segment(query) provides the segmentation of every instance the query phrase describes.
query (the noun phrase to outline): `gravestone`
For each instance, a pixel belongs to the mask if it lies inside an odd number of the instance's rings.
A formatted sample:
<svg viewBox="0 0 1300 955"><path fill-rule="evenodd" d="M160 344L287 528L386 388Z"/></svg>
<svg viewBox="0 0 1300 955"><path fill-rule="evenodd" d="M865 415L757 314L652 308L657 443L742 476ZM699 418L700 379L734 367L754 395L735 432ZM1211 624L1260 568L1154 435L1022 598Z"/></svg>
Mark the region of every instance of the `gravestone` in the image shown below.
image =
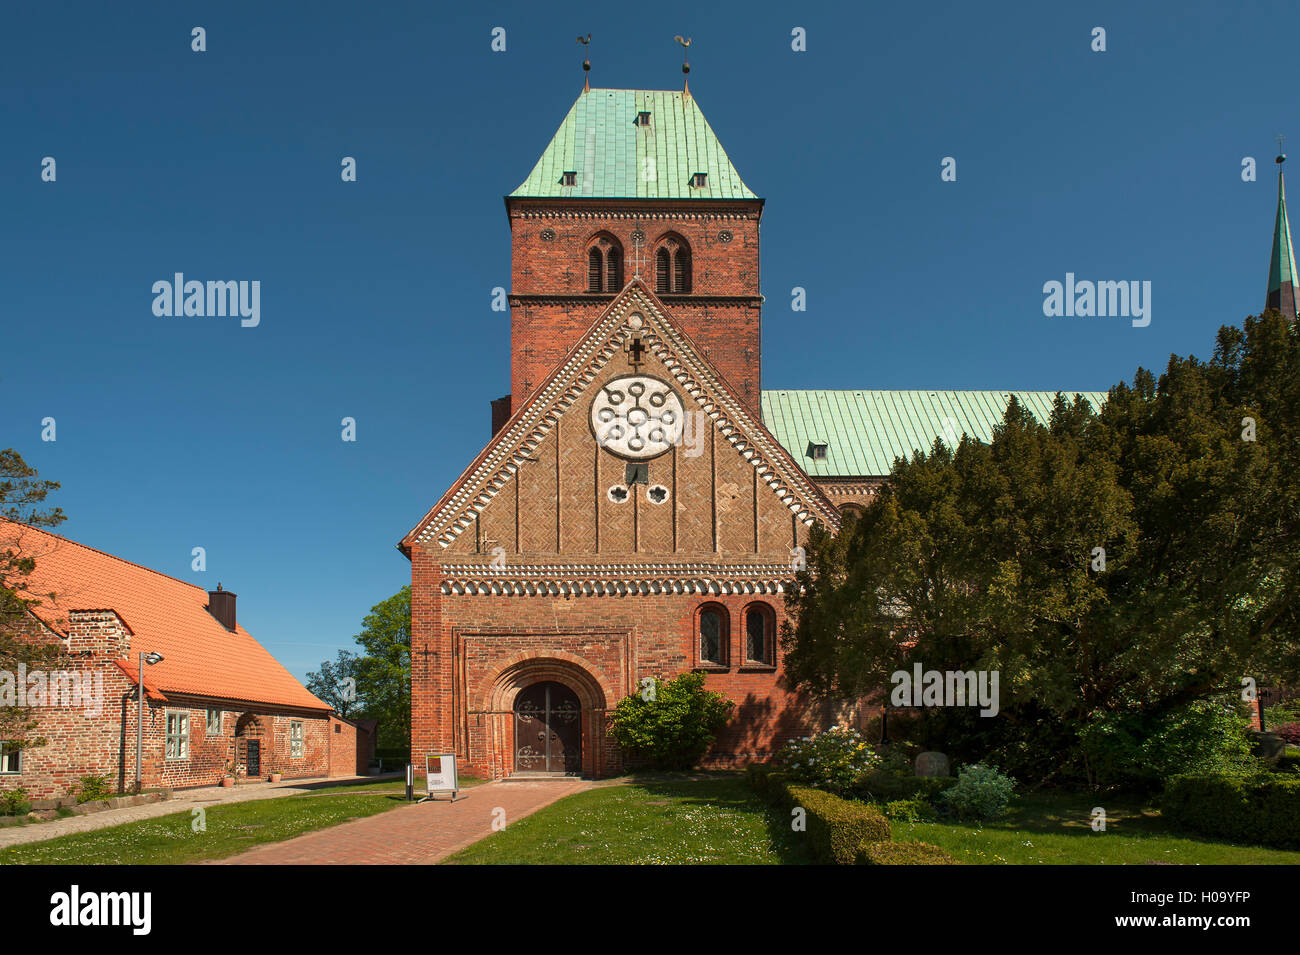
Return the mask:
<svg viewBox="0 0 1300 955"><path fill-rule="evenodd" d="M915 761L915 775L919 777L946 777L950 775L950 764L949 759L945 754L935 751L925 751L918 754Z"/></svg>

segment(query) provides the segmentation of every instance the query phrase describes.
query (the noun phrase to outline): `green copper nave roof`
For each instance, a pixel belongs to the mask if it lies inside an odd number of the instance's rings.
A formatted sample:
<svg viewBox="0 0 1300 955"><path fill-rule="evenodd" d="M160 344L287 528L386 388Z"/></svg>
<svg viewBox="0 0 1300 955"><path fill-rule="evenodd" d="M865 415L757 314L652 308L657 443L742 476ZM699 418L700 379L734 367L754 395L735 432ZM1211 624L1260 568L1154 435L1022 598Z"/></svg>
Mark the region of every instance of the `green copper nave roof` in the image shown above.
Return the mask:
<svg viewBox="0 0 1300 955"><path fill-rule="evenodd" d="M1279 194L1271 256L1267 302L1266 307L1279 309L1294 317L1296 313L1297 270L1285 202L1285 186L1283 174L1279 170Z"/></svg>
<svg viewBox="0 0 1300 955"><path fill-rule="evenodd" d="M949 429L958 441L964 432L981 441L990 442L994 427L1002 422L1009 398L1014 394L1023 406L1043 424L1049 422L1056 391L1014 391L764 390L761 396L762 423L810 477L884 477L890 473L895 458L909 458L917 451L929 452L936 438L945 438ZM1079 392L1098 411L1106 401L1106 392ZM809 445L826 444L826 458L813 459ZM1063 391L1064 396L1072 401L1076 392Z"/></svg>
<svg viewBox="0 0 1300 955"><path fill-rule="evenodd" d="M756 195L745 185L692 96L680 91L653 91L593 89L581 93L527 179L510 196L515 197L568 198L714 199L757 199ZM691 185L695 173L706 173L704 186ZM649 112L648 126L636 125L639 112ZM575 185L564 185L565 172L576 172Z"/></svg>

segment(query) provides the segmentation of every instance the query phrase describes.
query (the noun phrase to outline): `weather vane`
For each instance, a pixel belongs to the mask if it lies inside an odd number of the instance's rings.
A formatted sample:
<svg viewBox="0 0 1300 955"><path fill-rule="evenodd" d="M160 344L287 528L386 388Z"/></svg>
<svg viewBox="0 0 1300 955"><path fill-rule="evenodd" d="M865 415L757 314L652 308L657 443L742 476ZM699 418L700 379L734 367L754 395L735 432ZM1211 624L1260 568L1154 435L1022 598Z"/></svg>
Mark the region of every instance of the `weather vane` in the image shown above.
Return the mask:
<svg viewBox="0 0 1300 955"><path fill-rule="evenodd" d="M589 58L584 55L583 67L584 71L584 92L589 91L589 73L591 66ZM584 45L584 53L591 42L592 33L588 33L585 38L581 36L576 37L576 42L580 43Z"/></svg>
<svg viewBox="0 0 1300 955"><path fill-rule="evenodd" d="M1276 163L1281 164L1285 161L1286 155L1283 148L1285 139L1284 135L1280 134L1274 138L1278 145L1278 154L1275 161Z"/></svg>
<svg viewBox="0 0 1300 955"><path fill-rule="evenodd" d="M682 70L684 77L684 92L689 95L689 87L688 76L690 69L688 58L689 48L694 39L690 38L684 38L677 34L674 38L684 49L684 60Z"/></svg>

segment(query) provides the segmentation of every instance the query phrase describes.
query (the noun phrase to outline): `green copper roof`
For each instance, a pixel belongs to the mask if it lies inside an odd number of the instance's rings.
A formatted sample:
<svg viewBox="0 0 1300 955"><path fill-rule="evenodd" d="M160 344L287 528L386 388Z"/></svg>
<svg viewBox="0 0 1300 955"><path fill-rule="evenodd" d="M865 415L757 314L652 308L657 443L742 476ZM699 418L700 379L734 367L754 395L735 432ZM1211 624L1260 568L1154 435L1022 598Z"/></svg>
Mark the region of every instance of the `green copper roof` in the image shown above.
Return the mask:
<svg viewBox="0 0 1300 955"><path fill-rule="evenodd" d="M1042 423L1049 420L1056 392L1038 391L859 391L797 390L761 392L761 411L764 425L808 474L815 477L888 476L896 457L910 458L915 451L930 451L936 437L944 437L950 424L952 438L959 440L962 432L987 443L991 439L993 428L1002 421L1011 394ZM1105 392L1081 392L1093 407L1099 409L1106 399ZM827 444L826 459L812 459L809 444ZM1072 401L1074 392L1063 392Z"/></svg>
<svg viewBox="0 0 1300 955"><path fill-rule="evenodd" d="M1268 291L1268 301L1272 305L1284 286L1294 286L1298 285L1296 265L1285 201L1285 186L1283 174L1279 170L1279 195L1270 267Z"/></svg>
<svg viewBox="0 0 1300 955"><path fill-rule="evenodd" d="M592 89L581 93L529 176L510 196L553 198L748 199L758 198L742 181L692 96L683 92ZM691 185L695 173L707 173L704 186ZM648 126L636 125L639 112L650 113ZM574 186L563 185L566 172L577 173Z"/></svg>

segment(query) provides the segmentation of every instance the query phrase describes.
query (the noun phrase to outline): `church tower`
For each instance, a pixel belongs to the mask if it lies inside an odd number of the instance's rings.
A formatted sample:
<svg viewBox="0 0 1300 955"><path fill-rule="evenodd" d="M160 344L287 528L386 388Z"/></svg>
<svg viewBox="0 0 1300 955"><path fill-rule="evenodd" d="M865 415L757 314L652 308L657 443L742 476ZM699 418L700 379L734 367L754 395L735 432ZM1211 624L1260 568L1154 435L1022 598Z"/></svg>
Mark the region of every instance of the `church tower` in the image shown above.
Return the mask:
<svg viewBox="0 0 1300 955"><path fill-rule="evenodd" d="M745 185L688 89L679 92L584 88L525 181L505 198L512 238L511 296L511 397L494 403L493 432L535 392L614 299L637 275L678 318L683 331L757 417L760 407L761 297L759 291L759 226L764 202Z"/></svg>
<svg viewBox="0 0 1300 955"><path fill-rule="evenodd" d="M1282 168L1286 154L1279 154L1276 160L1279 167L1278 180L1278 202L1272 246L1268 288L1265 309L1278 309L1291 321L1297 318L1297 271L1285 200L1285 183Z"/></svg>

